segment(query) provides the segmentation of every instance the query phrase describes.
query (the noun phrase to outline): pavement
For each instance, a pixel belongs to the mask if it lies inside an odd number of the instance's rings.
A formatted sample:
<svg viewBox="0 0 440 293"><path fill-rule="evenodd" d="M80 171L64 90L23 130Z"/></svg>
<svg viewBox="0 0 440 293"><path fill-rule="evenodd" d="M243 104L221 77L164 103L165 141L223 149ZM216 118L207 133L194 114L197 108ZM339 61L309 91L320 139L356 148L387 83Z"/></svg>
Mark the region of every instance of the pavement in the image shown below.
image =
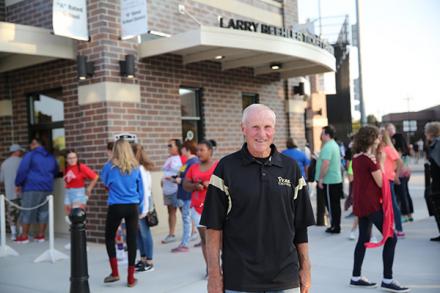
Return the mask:
<svg viewBox="0 0 440 293"><path fill-rule="evenodd" d="M110 273L104 244L88 243L88 265L90 292L162 292L189 293L206 292L205 267L200 248L191 248L188 253L173 254L169 251L177 244L159 244L164 235L154 235L155 242L154 253L155 271L149 272L137 273L138 285L133 288L126 288L126 265L120 265L121 281L107 285L103 283L103 278ZM419 163L414 170L410 183L410 189L415 209L415 221L403 224L407 237L399 240L397 244L394 266L394 277L417 293L440 293L440 242L430 242L428 238L439 235L434 220L428 217L423 196L423 173ZM381 289L362 289L352 288L347 285L351 274L355 242L347 239L353 218L342 218L342 233L338 235L330 235L324 232L324 227L310 227L309 232L309 244L312 267L312 293L338 293L375 292ZM68 292L70 287L70 260L61 260L54 263L33 263L34 259L44 252L48 247L48 242L42 243L16 244L8 241L8 245L15 249L20 255L0 258L0 293L49 292ZM380 282L382 274L381 248L367 250L362 273L372 281ZM55 249L68 254L64 246L70 239L59 237L55 239ZM380 238L380 234L376 231L376 237ZM317 200L312 196L312 202Z"/></svg>

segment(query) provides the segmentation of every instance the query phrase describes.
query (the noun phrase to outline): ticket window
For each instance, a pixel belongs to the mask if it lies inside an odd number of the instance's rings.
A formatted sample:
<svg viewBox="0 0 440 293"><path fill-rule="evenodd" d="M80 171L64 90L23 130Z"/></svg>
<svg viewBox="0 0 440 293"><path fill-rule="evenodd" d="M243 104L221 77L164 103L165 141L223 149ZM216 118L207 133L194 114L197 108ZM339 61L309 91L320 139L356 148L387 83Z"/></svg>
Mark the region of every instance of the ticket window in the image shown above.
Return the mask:
<svg viewBox="0 0 440 293"><path fill-rule="evenodd" d="M61 95L61 90L52 90L42 93L36 93L28 95L28 110L29 132L29 139L37 137L41 140L43 145L48 151L54 155L58 162L61 171L65 168L64 154L66 147L65 140L64 117L64 102L60 99Z"/></svg>
<svg viewBox="0 0 440 293"><path fill-rule="evenodd" d="M181 106L182 128L182 137L183 141L192 141L197 142L204 138L203 120L202 103L202 89L196 88L181 87L179 90L179 94L181 99Z"/></svg>

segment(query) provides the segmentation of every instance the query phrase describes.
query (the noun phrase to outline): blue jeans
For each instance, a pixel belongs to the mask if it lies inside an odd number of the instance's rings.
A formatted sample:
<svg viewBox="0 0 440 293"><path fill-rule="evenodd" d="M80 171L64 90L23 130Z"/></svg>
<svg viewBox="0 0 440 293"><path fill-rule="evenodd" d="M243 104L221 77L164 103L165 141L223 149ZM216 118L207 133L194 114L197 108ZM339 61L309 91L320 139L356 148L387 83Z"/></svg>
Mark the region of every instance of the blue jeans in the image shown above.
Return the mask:
<svg viewBox="0 0 440 293"><path fill-rule="evenodd" d="M191 225L192 227L191 218L191 210L190 208L191 200L180 200L179 198L179 206L181 206L181 210L183 227L183 233L181 243L180 245L187 247L188 247L191 235Z"/></svg>
<svg viewBox="0 0 440 293"><path fill-rule="evenodd" d="M140 253L141 257L145 257L149 260L153 260L153 241L151 232L150 228L147 224L145 218L141 219L139 219L139 225L137 237L137 244L140 251Z"/></svg>
<svg viewBox="0 0 440 293"><path fill-rule="evenodd" d="M391 191L393 208L394 216L395 227L397 231L403 231L403 229L401 219L401 214L400 209L397 203L396 192L395 194L394 186L394 182L392 181L390 181L390 187Z"/></svg>
<svg viewBox="0 0 440 293"><path fill-rule="evenodd" d="M273 291L269 291L253 292L256 293L300 293L300 288L295 288L291 289L283 290ZM229 290L225 290L225 293L249 293L251 292L239 291Z"/></svg>

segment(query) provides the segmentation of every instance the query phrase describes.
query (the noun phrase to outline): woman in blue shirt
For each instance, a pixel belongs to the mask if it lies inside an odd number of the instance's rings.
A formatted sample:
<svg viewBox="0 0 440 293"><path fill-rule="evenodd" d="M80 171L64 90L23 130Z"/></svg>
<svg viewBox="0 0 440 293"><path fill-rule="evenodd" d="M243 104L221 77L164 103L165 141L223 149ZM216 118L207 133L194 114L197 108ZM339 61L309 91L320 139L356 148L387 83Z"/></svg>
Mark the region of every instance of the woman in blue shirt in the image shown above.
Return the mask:
<svg viewBox="0 0 440 293"><path fill-rule="evenodd" d="M129 142L122 140L118 140L114 145L112 158L104 165L100 177L108 191L108 208L105 231L105 237L106 247L110 262L112 273L103 280L106 283L118 281L119 277L115 245L115 237L117 229L123 219L125 220L127 233L128 263L128 270L127 285L131 287L135 286L137 281L134 277L136 250L137 250L136 241L138 222L138 213L142 208L144 195L141 175L138 162L135 157Z"/></svg>
<svg viewBox="0 0 440 293"><path fill-rule="evenodd" d="M306 178L307 169L310 164L310 161L305 154L305 153L298 149L298 146L297 146L292 138L288 138L287 142L286 143L287 149L281 152L283 154L295 160L297 163L301 171L303 177Z"/></svg>

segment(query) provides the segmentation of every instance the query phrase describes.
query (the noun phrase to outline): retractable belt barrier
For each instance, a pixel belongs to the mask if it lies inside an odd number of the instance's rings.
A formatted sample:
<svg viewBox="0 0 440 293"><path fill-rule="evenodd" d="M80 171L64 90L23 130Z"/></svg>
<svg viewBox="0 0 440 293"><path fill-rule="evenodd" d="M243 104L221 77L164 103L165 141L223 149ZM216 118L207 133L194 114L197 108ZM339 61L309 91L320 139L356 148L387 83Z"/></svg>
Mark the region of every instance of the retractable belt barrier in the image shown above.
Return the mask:
<svg viewBox="0 0 440 293"><path fill-rule="evenodd" d="M1 239L0 246L0 257L9 255L18 256L19 254L13 249L6 245L6 230L5 207L5 200L11 205L20 210L32 210L37 209L48 203L49 217L49 249L47 250L41 255L34 260L34 262L50 261L53 263L61 259L68 259L68 256L58 251L54 247L54 222L53 199L53 195L48 195L44 202L34 207L26 208L20 206L9 200L2 194L0 197L0 235Z"/></svg>

